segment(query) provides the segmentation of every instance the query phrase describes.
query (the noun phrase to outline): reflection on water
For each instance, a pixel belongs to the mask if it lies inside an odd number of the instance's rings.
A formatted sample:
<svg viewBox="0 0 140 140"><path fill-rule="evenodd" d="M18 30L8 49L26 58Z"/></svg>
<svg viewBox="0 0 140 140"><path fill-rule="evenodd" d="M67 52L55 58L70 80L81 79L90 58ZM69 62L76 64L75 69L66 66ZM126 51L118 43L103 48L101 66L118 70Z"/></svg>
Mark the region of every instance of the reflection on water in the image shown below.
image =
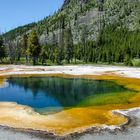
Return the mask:
<svg viewBox="0 0 140 140"><path fill-rule="evenodd" d="M1 89L0 90L0 101L3 101L16 102L23 105L27 105L32 107L36 109L42 109L46 108L52 110L52 108L63 109L61 108L67 107L71 107L76 106L79 102L83 100L87 97L93 95L99 95L109 93L113 93L126 91L126 89L121 86L118 85L113 82L105 81L87 80L78 78L76 79L70 79L54 77L28 77L30 78L24 77L13 77L8 79L7 78L8 86Z"/></svg>

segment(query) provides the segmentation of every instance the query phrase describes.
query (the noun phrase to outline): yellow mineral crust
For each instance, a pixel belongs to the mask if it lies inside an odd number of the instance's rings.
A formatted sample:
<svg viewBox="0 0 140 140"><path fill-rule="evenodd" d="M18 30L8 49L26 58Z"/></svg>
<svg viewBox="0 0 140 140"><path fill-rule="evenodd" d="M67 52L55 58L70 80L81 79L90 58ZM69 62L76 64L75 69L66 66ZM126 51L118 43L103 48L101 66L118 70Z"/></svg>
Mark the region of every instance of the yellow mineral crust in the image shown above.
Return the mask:
<svg viewBox="0 0 140 140"><path fill-rule="evenodd" d="M0 86L1 88L4 84L4 78L1 78L0 76Z"/></svg>
<svg viewBox="0 0 140 140"><path fill-rule="evenodd" d="M98 126L102 124L111 125L119 125L125 122L127 122L127 119L121 115L117 116L111 113L110 111L102 109L96 109L91 107L83 108L77 108L66 110L56 114L50 115L41 115L35 112L29 107L18 105L14 103L0 103L0 124L6 126L17 128L31 129L52 132L57 135L65 135L73 132L80 131L85 128L87 128L93 126Z"/></svg>

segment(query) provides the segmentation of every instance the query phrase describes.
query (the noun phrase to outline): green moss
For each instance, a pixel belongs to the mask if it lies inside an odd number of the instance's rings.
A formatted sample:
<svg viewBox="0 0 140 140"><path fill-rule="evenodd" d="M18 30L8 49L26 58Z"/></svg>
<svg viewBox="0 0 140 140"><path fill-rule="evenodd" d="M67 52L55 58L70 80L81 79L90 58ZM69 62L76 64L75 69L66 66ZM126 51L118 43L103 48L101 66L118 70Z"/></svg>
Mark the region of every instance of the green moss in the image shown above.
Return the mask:
<svg viewBox="0 0 140 140"><path fill-rule="evenodd" d="M138 93L134 92L128 91L130 92L126 92L116 93L117 94L112 93L100 95L95 95L88 97L84 100L79 103L78 106L94 106L99 105L97 106L101 105L116 104L129 104L130 102L130 98L134 96L134 95Z"/></svg>

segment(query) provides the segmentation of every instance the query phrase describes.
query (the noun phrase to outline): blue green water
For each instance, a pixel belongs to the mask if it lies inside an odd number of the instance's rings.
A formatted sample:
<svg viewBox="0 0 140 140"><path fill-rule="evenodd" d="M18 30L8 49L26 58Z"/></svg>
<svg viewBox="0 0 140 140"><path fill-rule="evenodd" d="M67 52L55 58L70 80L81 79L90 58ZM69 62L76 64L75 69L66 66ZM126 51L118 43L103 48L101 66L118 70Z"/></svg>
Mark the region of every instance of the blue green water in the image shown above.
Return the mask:
<svg viewBox="0 0 140 140"><path fill-rule="evenodd" d="M77 78L70 79L55 77L12 77L7 79L7 86L2 88L0 88L0 101L3 102L16 102L16 103L29 106L37 110L41 109L50 108L57 108L62 109L68 107L73 107L77 105L82 101L88 97L89 97L93 95L100 95L108 93L111 93L124 92L128 90L121 86L113 82L107 81L88 80Z"/></svg>

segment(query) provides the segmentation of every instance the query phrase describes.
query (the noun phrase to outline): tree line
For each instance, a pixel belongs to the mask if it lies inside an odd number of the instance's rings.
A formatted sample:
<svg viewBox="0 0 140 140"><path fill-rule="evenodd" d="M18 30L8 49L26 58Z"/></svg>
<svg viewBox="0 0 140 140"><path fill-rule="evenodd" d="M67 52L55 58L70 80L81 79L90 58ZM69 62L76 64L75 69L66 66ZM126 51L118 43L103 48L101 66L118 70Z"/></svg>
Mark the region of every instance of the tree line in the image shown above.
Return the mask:
<svg viewBox="0 0 140 140"><path fill-rule="evenodd" d="M73 57L73 43L71 29L69 28L66 29L63 29L59 31L59 42L55 42L55 39L51 45L50 44L42 45L41 44L39 41L39 37L36 30L32 30L32 32L28 34L24 34L21 39L21 36L19 39L17 38L14 40L3 39L1 35L0 38L0 59L2 64L4 59L7 63L12 63L10 64L16 63L20 64L23 58L26 64L30 64L32 62L33 65L39 64L41 62L42 66L44 64L46 64L46 60L48 60L52 61L52 63L62 64L63 59L64 60L67 60L67 63L70 63L70 61Z"/></svg>
<svg viewBox="0 0 140 140"><path fill-rule="evenodd" d="M73 43L73 37L72 32L70 27L65 29L61 28L59 31L59 36L58 43L55 39L55 34L52 35L54 39L51 44L49 44L41 45L39 41L39 37L36 31L37 30L32 30L32 32L28 34L24 34L22 38L14 40L14 41L3 39L1 35L0 39L0 60L2 64L4 59L5 60L10 61L8 62L12 64L15 63L21 63L23 58L25 60L25 64L29 64L32 62L33 65L40 64L44 65L48 61L52 61L50 62L55 64L72 63L100 63L98 62L112 63L116 62L117 63L123 63L126 65L132 65L132 60L135 58L139 59L140 57L140 32L139 30L135 31L130 31L126 28L116 28L118 27L114 25L110 25L101 30L98 37L96 41L92 40L88 40L86 29L83 29L83 32L81 36L81 41L80 41L76 44Z"/></svg>

